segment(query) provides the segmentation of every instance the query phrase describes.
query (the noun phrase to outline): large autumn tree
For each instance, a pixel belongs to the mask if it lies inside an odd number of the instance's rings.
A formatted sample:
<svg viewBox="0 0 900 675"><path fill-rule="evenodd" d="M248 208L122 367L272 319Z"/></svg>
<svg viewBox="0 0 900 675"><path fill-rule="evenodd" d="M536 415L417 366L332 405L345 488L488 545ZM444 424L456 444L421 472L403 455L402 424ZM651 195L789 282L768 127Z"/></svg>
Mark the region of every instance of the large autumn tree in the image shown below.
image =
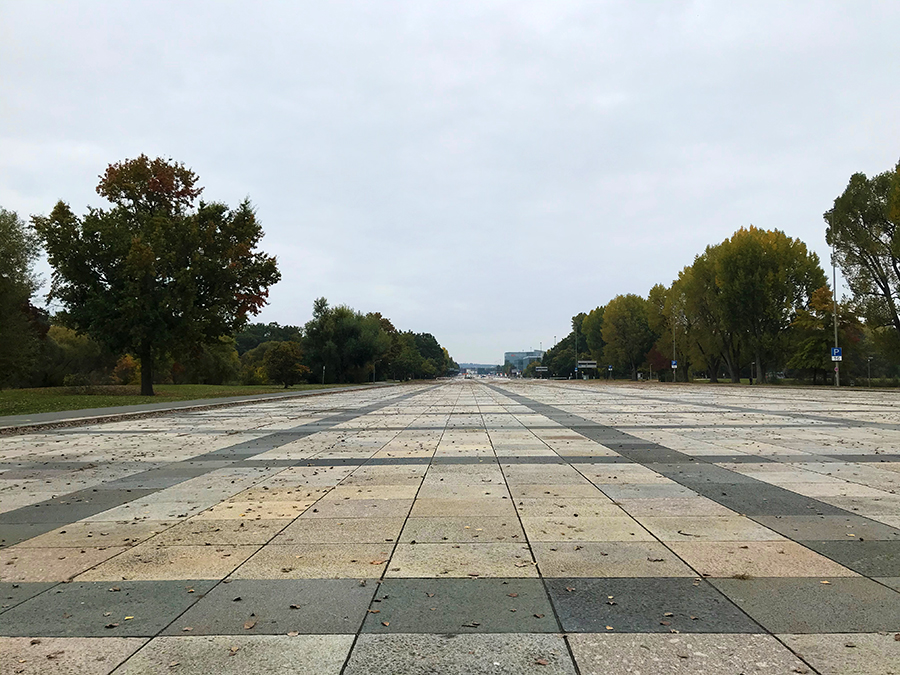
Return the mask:
<svg viewBox="0 0 900 675"><path fill-rule="evenodd" d="M34 225L43 240L53 270L51 296L62 303L67 324L105 344L117 353L134 353L141 361L141 394L153 395L153 361L164 354L188 351L202 342L212 342L243 327L249 315L258 313L266 302L268 287L280 280L275 258L255 249L264 233L247 199L233 209L222 203L197 201L202 191L196 174L179 162L143 156L109 165L97 187L97 193L111 202L111 208L89 208L85 216L77 217L65 202L60 201L48 217L34 217Z"/></svg>

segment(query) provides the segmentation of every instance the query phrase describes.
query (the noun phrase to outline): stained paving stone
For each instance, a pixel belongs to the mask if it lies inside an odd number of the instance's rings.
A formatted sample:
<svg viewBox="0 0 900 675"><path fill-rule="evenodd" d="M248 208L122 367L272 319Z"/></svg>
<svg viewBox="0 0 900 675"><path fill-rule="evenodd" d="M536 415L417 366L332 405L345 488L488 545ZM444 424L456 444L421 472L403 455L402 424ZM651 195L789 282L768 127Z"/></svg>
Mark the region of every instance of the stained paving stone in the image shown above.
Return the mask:
<svg viewBox="0 0 900 675"><path fill-rule="evenodd" d="M400 540L403 544L418 543L442 543L516 541L525 542L525 534L517 517L503 518L478 516L474 517L415 518L407 519Z"/></svg>
<svg viewBox="0 0 900 675"><path fill-rule="evenodd" d="M653 541L654 537L635 520L625 515L605 517L546 517L540 518L522 517L522 523L531 542L589 541L594 542L625 541Z"/></svg>
<svg viewBox="0 0 900 675"><path fill-rule="evenodd" d="M575 669L563 638L557 635L532 634L446 635L411 634L388 635L364 634L358 638L343 675L420 675L424 674L467 675L474 673L490 673L494 675L520 675L524 673L533 673L541 675L575 675Z"/></svg>
<svg viewBox="0 0 900 675"><path fill-rule="evenodd" d="M270 544L264 547L236 571L233 577L248 579L306 579L363 578L376 579L381 577L390 558L393 544L386 542L382 544L313 544L291 545Z"/></svg>
<svg viewBox="0 0 900 675"><path fill-rule="evenodd" d="M510 543L436 544L399 544L389 564L385 577L434 577L438 578L467 577L537 577L538 573L527 545Z"/></svg>
<svg viewBox="0 0 900 675"><path fill-rule="evenodd" d="M387 579L379 587L371 607L368 611L363 629L364 633L554 633L560 630L543 584L539 579L510 578L506 579Z"/></svg>
<svg viewBox="0 0 900 675"><path fill-rule="evenodd" d="M670 542L669 546L682 559L704 576L715 577L751 576L756 577L811 577L856 576L855 572L795 542L787 541L707 542Z"/></svg>
<svg viewBox="0 0 900 675"><path fill-rule="evenodd" d="M290 675L301 673L312 675L339 675L353 641L353 635L246 636L228 635L224 636L203 636L159 637L152 640L117 670L115 675L145 675L149 673L177 673L185 675Z"/></svg>
<svg viewBox="0 0 900 675"><path fill-rule="evenodd" d="M158 546L173 546L180 545L205 546L226 544L233 545L264 545L293 521L289 519L277 519L245 520L231 519L213 520L193 518L170 527L153 538L152 544Z"/></svg>
<svg viewBox="0 0 900 675"><path fill-rule="evenodd" d="M13 607L30 598L35 596L56 585L54 582L15 583L6 582L0 583L0 613L4 612Z"/></svg>
<svg viewBox="0 0 900 675"><path fill-rule="evenodd" d="M674 635L642 634L586 634L570 635L568 639L581 675L620 675L644 673L657 673L695 675L720 675L733 673L793 675L797 673L812 673L807 665L770 635L750 634L729 634L707 635L693 633ZM858 670L840 672L866 672Z"/></svg>
<svg viewBox="0 0 900 675"><path fill-rule="evenodd" d="M660 542L555 542L551 543L536 543L532 546L542 577L694 577L696 573Z"/></svg>
<svg viewBox="0 0 900 675"><path fill-rule="evenodd" d="M762 632L760 626L739 609L724 595L704 581L694 578L614 578L594 579L578 577L548 580L547 586L564 632L671 633L675 631L701 633L747 633Z"/></svg>
<svg viewBox="0 0 900 675"><path fill-rule="evenodd" d="M224 578L258 550L258 546L217 545L213 546L157 546L150 541L125 550L115 557L78 576L78 581L157 580L184 579Z"/></svg>
<svg viewBox="0 0 900 675"><path fill-rule="evenodd" d="M785 540L784 536L744 516L693 516L669 517L640 516L636 518L652 535L662 541L743 541L758 541Z"/></svg>
<svg viewBox="0 0 900 675"><path fill-rule="evenodd" d="M0 672L11 675L107 675L145 644L147 638L96 638L74 637L56 638L0 637Z"/></svg>
<svg viewBox="0 0 900 675"><path fill-rule="evenodd" d="M19 544L19 548L100 547L101 546L122 547L135 546L172 526L172 521L137 521L115 522L92 521L66 524L37 537L31 538Z"/></svg>
<svg viewBox="0 0 900 675"><path fill-rule="evenodd" d="M864 634L854 633L830 633L832 634L814 635L802 634L798 635L782 634L779 638L822 675L842 675L846 674L873 675L897 675L900 671L900 642L893 633Z"/></svg>
<svg viewBox="0 0 900 675"><path fill-rule="evenodd" d="M15 547L0 550L0 582L30 582L67 581L94 567L114 558L128 549L124 547L72 548L22 548Z"/></svg>
<svg viewBox="0 0 900 675"><path fill-rule="evenodd" d="M404 525L404 518L388 518L368 517L366 518L313 518L296 520L275 537L272 543L281 545L298 544L339 544L356 544L363 543L380 544L396 542Z"/></svg>
<svg viewBox="0 0 900 675"><path fill-rule="evenodd" d="M859 540L851 541L828 541L806 541L800 542L805 546L861 574L871 577L887 577L900 576L900 540L882 541Z"/></svg>
<svg viewBox="0 0 900 675"><path fill-rule="evenodd" d="M236 579L217 586L203 597L164 632L170 635L184 635L186 626L191 628L190 635L217 635L286 634L290 632L305 634L353 634L358 631L377 587L375 582L366 583L353 579L278 580Z"/></svg>
<svg viewBox="0 0 900 675"><path fill-rule="evenodd" d="M768 631L775 633L818 633L900 631L900 593L867 578L838 578L805 578L713 579L709 582L731 599L734 603Z"/></svg>
<svg viewBox="0 0 900 675"><path fill-rule="evenodd" d="M11 524L66 523L92 516L153 493L153 489L109 489L83 490L0 514L0 523Z"/></svg>
<svg viewBox="0 0 900 675"><path fill-rule="evenodd" d="M155 635L186 609L199 600L215 581L197 579L191 582L175 581L101 583L97 582L60 584L0 614L0 635L16 637L130 637Z"/></svg>

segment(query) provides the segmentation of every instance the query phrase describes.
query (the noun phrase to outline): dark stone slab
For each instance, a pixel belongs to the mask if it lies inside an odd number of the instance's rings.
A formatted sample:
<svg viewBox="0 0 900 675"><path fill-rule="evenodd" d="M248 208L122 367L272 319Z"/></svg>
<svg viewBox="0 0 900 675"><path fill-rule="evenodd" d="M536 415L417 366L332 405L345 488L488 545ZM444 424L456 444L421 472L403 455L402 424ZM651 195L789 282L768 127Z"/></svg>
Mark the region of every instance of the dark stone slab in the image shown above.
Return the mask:
<svg viewBox="0 0 900 675"><path fill-rule="evenodd" d="M542 582L538 579L512 579L486 578L482 579L387 579L379 587L363 626L363 633L549 633L560 631Z"/></svg>
<svg viewBox="0 0 900 675"><path fill-rule="evenodd" d="M752 517L788 515L793 516L836 515L847 514L844 510L828 504L761 481L734 483L710 483L702 481L694 482L686 480L678 482L732 510Z"/></svg>
<svg viewBox="0 0 900 675"><path fill-rule="evenodd" d="M684 578L563 578L546 581L564 632L608 632L607 625L615 632L652 633L667 633L673 630L698 633L747 633L760 632L760 627L707 582Z"/></svg>
<svg viewBox="0 0 900 675"><path fill-rule="evenodd" d="M855 577L838 577L829 579L811 578L758 578L745 580L729 579L714 579L709 581L767 630L774 633L870 633L883 631L900 632L900 594L870 579Z"/></svg>
<svg viewBox="0 0 900 675"><path fill-rule="evenodd" d="M70 523L72 521L66 520L62 522L22 523L4 523L0 520L0 549L14 545L49 532L57 528Z"/></svg>
<svg viewBox="0 0 900 675"><path fill-rule="evenodd" d="M157 490L149 489L99 489L83 490L0 514L0 523L6 524L68 523L85 518L140 498Z"/></svg>
<svg viewBox="0 0 900 675"><path fill-rule="evenodd" d="M356 579L323 579L271 580L241 579L218 585L164 632L170 635L184 635L183 627L192 627L191 635L224 635L283 634L294 631L304 634L353 634L358 631L377 586L374 581L363 587Z"/></svg>
<svg viewBox="0 0 900 675"><path fill-rule="evenodd" d="M829 540L834 541L900 541L900 530L883 523L861 516L848 513L844 515L802 516L757 516L753 519L778 533L797 541Z"/></svg>
<svg viewBox="0 0 900 675"><path fill-rule="evenodd" d="M900 541L884 541L870 540L842 541L828 540L824 541L800 541L801 544L847 567L860 574L871 577L893 577L900 576Z"/></svg>
<svg viewBox="0 0 900 675"><path fill-rule="evenodd" d="M734 471L712 464L698 461L693 463L650 463L644 464L647 468L682 484L709 483L752 484L761 484L758 480L743 475Z"/></svg>
<svg viewBox="0 0 900 675"><path fill-rule="evenodd" d="M0 636L61 637L134 637L155 635L199 599L217 582L206 580L187 581L141 581L89 582L61 584L0 614Z"/></svg>
<svg viewBox="0 0 900 675"><path fill-rule="evenodd" d="M56 585L56 582L40 582L18 583L0 582L0 614Z"/></svg>

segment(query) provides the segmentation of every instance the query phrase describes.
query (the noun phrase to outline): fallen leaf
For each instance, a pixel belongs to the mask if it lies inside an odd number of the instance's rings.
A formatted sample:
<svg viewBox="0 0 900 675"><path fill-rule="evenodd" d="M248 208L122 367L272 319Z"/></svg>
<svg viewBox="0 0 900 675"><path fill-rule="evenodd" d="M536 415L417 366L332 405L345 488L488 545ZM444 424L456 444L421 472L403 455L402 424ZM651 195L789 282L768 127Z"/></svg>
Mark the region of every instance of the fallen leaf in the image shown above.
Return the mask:
<svg viewBox="0 0 900 675"><path fill-rule="evenodd" d="M675 615L671 612L665 612L664 615L666 617L672 617Z"/></svg>
<svg viewBox="0 0 900 675"><path fill-rule="evenodd" d="M576 589L573 587L567 587L564 589L568 592L574 592Z"/></svg>
<svg viewBox="0 0 900 675"><path fill-rule="evenodd" d="M110 629L118 627L120 625L117 623L110 623L105 625L105 628Z"/></svg>
<svg viewBox="0 0 900 675"><path fill-rule="evenodd" d="M295 610L301 609L301 606L295 604L291 604L289 607L290 609Z"/></svg>
<svg viewBox="0 0 900 675"><path fill-rule="evenodd" d="M383 626L389 626L390 624L390 622L388 621L383 621L381 622Z"/></svg>
<svg viewBox="0 0 900 675"><path fill-rule="evenodd" d="M188 632L193 631L193 627L185 627L182 629L184 632Z"/></svg>
<svg viewBox="0 0 900 675"><path fill-rule="evenodd" d="M549 665L549 661L545 659L539 658L535 660L535 664L544 666Z"/></svg>
<svg viewBox="0 0 900 675"><path fill-rule="evenodd" d="M133 616L128 616L124 617L124 620L131 620L135 617Z"/></svg>
<svg viewBox="0 0 900 675"><path fill-rule="evenodd" d="M613 627L608 625L604 627L607 629L605 630L613 630Z"/></svg>
<svg viewBox="0 0 900 675"><path fill-rule="evenodd" d="M508 597L514 597L512 598L518 597L518 593L510 593L509 592Z"/></svg>
<svg viewBox="0 0 900 675"><path fill-rule="evenodd" d="M374 609L368 609L367 612L375 614L376 613L380 613L380 610Z"/></svg>
<svg viewBox="0 0 900 675"><path fill-rule="evenodd" d="M233 656L239 651L240 647L236 646L231 646L229 656Z"/></svg>
<svg viewBox="0 0 900 675"><path fill-rule="evenodd" d="M533 615L536 618L543 618L544 616L544 614L541 614L537 613Z"/></svg>
<svg viewBox="0 0 900 675"><path fill-rule="evenodd" d="M289 636L294 637L299 636L300 633L297 631L291 631L286 634Z"/></svg>
<svg viewBox="0 0 900 675"><path fill-rule="evenodd" d="M829 585L831 581L823 580L819 582L822 584L827 585Z"/></svg>
<svg viewBox="0 0 900 675"><path fill-rule="evenodd" d="M180 662L176 661L173 661L168 664L169 669L170 668L174 668L180 665Z"/></svg>
<svg viewBox="0 0 900 675"><path fill-rule="evenodd" d="M243 627L245 630L249 630L253 628L256 624L257 623L255 619L249 619L244 623Z"/></svg>

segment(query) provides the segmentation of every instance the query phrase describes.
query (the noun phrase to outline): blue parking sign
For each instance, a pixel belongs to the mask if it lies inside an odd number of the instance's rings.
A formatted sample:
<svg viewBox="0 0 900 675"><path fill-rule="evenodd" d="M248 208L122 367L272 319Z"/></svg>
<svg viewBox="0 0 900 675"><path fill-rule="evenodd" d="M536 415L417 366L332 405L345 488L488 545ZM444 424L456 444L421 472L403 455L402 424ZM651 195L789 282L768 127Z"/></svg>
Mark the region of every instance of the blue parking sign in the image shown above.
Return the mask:
<svg viewBox="0 0 900 675"><path fill-rule="evenodd" d="M842 348L837 347L833 347L831 350L831 361L842 361Z"/></svg>
<svg viewBox="0 0 900 675"><path fill-rule="evenodd" d="M671 364L672 369L677 369L678 365L678 364L677 360L673 360L672 359Z"/></svg>

